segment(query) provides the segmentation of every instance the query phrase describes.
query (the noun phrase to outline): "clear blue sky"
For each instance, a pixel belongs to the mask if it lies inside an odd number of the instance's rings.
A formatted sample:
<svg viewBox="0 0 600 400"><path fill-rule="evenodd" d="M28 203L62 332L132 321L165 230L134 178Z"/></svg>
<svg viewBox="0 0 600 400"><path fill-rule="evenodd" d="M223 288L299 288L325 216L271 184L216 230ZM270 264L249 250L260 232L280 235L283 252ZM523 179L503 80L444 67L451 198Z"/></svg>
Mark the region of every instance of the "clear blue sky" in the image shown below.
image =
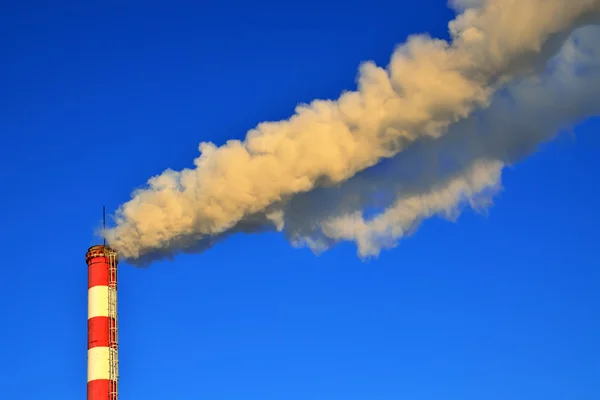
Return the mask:
<svg viewBox="0 0 600 400"><path fill-rule="evenodd" d="M504 174L504 190L487 216L466 213L455 223L431 219L415 235L369 264L356 259L354 246L344 244L317 258L307 250L295 250L277 234L233 237L201 255L184 256L142 270L121 263L120 280L121 399L302 400L583 400L600 398L600 289L598 253L600 122L589 121L577 128L575 138L566 136ZM295 2L204 2L60 2L3 1L0 22L2 89L0 93L2 247L3 362L0 366L3 400L83 399L86 391L87 275L84 257L105 203L111 213L136 187L164 169L190 167L200 141L240 138L260 121L288 118L297 102L336 97L343 89L353 89L358 62L369 59L385 65L395 45L409 34L426 31L444 38L451 14L442 0L345 2L326 0Z"/></svg>

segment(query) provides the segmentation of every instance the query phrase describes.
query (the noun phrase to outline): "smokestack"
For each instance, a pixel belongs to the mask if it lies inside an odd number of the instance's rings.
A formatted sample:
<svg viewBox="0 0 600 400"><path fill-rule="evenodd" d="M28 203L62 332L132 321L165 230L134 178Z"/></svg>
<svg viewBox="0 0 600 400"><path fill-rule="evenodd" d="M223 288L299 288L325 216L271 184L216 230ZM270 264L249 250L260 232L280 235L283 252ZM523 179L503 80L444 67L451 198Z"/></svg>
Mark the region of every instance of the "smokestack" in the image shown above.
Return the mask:
<svg viewBox="0 0 600 400"><path fill-rule="evenodd" d="M88 266L88 364L87 387L87 400L118 400L118 340L117 317L117 268L118 260L117 253L107 246L97 245L89 248L86 255L86 262Z"/></svg>

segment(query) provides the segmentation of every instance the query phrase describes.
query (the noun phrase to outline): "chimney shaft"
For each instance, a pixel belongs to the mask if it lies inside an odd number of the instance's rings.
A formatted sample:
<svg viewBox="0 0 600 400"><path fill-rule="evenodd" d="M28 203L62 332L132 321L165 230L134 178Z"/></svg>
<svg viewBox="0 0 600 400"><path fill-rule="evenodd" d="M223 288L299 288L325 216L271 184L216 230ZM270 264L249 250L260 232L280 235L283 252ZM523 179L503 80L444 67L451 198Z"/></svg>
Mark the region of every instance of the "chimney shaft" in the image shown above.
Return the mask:
<svg viewBox="0 0 600 400"><path fill-rule="evenodd" d="M118 400L118 341L117 318L117 270L118 260L116 252L106 246L98 245L87 249L86 260L88 267L88 349L87 400Z"/></svg>

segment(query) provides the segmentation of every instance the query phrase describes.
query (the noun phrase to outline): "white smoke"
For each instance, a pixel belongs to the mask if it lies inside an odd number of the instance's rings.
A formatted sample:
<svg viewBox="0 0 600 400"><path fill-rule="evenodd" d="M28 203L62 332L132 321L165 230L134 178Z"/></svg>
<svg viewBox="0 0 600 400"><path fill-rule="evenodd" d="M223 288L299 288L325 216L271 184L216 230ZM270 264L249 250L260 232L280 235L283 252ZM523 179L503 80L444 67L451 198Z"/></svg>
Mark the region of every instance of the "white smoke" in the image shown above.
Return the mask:
<svg viewBox="0 0 600 400"><path fill-rule="evenodd" d="M423 220L434 215L455 218L464 204L481 209L491 204L491 198L501 187L500 179L502 169L535 151L537 145L552 138L560 131L587 117L600 115L600 27L587 27L576 31L543 75L519 80L498 93L488 108L450 127L446 135L434 141L417 143L398 155L385 166L385 171L364 171L330 193L312 193L294 198L286 211L285 231L294 243L311 247L314 251L321 251L342 240L356 241L360 256L376 256L382 248L395 246L398 239L409 233ZM385 210L373 218L366 219L362 211L372 206Z"/></svg>
<svg viewBox="0 0 600 400"><path fill-rule="evenodd" d="M148 187L139 191L115 213L117 226L107 231L108 242L126 258L142 260L183 251L199 251L231 233L275 228L283 231L295 245L307 245L318 252L342 240L356 241L361 256L375 255L414 229L421 220L436 214L455 215L462 204L485 205L499 186L502 167L533 151L536 145L577 120L598 112L588 101L598 97L598 53L595 48L596 28L576 29L599 20L600 0L490 0L486 1L455 1L453 6L464 11L449 23L451 43L421 35L412 37L396 49L386 70L367 62L361 66L357 91L344 93L337 101L314 100L310 105L297 106L296 114L287 121L263 123L248 133L245 141L231 141L219 148L209 143L200 143L201 156L195 160L196 168L179 172L170 170L148 180ZM385 211L373 218L364 218L364 210L373 207Z"/></svg>

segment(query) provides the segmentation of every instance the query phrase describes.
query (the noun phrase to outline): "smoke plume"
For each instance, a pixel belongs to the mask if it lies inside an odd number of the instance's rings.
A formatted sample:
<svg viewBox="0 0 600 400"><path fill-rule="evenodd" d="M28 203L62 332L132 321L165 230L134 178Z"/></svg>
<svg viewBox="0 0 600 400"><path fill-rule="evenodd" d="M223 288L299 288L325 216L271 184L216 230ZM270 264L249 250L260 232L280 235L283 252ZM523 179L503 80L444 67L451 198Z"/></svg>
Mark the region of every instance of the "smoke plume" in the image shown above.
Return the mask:
<svg viewBox="0 0 600 400"><path fill-rule="evenodd" d="M451 42L415 34L396 49L386 70L368 62L360 66L357 91L343 93L336 101L318 100L297 107L295 115L284 121L262 123L248 133L244 141L233 140L218 148L211 143L200 143L200 155L194 162L196 168L179 171L168 170L151 179L115 212L116 226L106 231L107 240L124 258L140 263L186 251L202 251L232 233L278 229L296 246L307 246L318 253L342 241L355 241L360 257L374 256L414 230L423 219L436 215L454 218L463 206L486 207L500 187L501 170L531 153L541 143L578 121L600 111L600 31L594 24L600 21L600 0L454 0L451 5L460 13L449 24Z"/></svg>

